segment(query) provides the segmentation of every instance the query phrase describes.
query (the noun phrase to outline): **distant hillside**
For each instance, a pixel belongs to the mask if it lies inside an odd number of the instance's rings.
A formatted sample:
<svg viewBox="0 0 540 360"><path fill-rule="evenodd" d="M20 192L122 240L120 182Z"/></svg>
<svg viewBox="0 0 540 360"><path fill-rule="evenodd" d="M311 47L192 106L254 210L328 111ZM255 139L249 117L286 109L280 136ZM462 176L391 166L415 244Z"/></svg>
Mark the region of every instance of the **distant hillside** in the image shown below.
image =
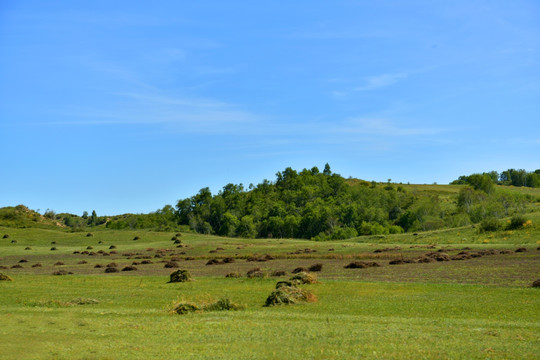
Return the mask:
<svg viewBox="0 0 540 360"><path fill-rule="evenodd" d="M53 219L48 218L35 211L30 209L23 205L19 205L14 207L6 207L0 208L0 225L10 227L25 228L29 227L50 228L60 228L65 227L61 223Z"/></svg>

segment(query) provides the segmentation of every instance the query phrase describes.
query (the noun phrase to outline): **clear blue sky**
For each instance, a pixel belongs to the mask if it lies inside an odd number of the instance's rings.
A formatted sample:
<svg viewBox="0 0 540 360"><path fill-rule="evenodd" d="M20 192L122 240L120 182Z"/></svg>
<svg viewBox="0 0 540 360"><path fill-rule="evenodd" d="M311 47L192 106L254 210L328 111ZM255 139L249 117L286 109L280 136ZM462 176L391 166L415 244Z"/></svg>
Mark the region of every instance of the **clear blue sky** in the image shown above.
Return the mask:
<svg viewBox="0 0 540 360"><path fill-rule="evenodd" d="M81 214L95 209L98 215L149 212L190 196L206 185L215 193L228 183L256 184L289 166L299 170L329 163L334 172L367 180L421 183L447 183L467 173L513 168L540 169L540 2L535 0L379 1L204 1L78 1L4 0L0 2L0 206L23 204L35 209Z"/></svg>

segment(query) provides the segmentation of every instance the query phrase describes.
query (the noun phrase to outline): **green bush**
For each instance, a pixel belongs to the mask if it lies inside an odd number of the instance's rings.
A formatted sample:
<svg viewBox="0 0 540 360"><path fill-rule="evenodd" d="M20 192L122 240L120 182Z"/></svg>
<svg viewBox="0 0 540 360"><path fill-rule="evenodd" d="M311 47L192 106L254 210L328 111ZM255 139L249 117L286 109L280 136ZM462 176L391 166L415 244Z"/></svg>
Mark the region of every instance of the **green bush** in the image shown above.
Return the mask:
<svg viewBox="0 0 540 360"><path fill-rule="evenodd" d="M497 231L501 228L501 224L499 220L493 217L489 217L481 221L480 227L480 231L485 232L490 232Z"/></svg>
<svg viewBox="0 0 540 360"><path fill-rule="evenodd" d="M523 228L523 226L526 222L527 220L524 216L520 215L514 215L511 219L509 224L507 225L507 229L510 230L515 230Z"/></svg>

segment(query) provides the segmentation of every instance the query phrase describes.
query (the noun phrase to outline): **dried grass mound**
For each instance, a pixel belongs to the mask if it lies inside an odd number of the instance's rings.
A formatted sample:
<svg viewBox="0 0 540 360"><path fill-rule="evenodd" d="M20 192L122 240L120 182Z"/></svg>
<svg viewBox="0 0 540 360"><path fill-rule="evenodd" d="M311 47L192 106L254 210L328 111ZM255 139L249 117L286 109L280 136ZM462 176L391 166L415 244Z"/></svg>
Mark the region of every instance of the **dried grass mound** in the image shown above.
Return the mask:
<svg viewBox="0 0 540 360"><path fill-rule="evenodd" d="M118 248L114 245L112 245L108 248L111 249L115 249Z"/></svg>
<svg viewBox="0 0 540 360"><path fill-rule="evenodd" d="M66 264L60 261L59 261L57 262L52 265L57 266L65 265Z"/></svg>
<svg viewBox="0 0 540 360"><path fill-rule="evenodd" d="M516 249L515 252L527 252L527 249L523 247Z"/></svg>
<svg viewBox="0 0 540 360"><path fill-rule="evenodd" d="M271 276L275 277L284 276L286 275L286 272L281 270L276 270L271 273Z"/></svg>
<svg viewBox="0 0 540 360"><path fill-rule="evenodd" d="M260 269L262 268L255 268L253 269L248 271L246 275L249 278L263 278L265 277L265 273Z"/></svg>
<svg viewBox="0 0 540 360"><path fill-rule="evenodd" d="M97 264L93 267L96 268L103 268L103 265L99 264Z"/></svg>
<svg viewBox="0 0 540 360"><path fill-rule="evenodd" d="M514 253L510 250L502 250L501 249L500 254L509 254Z"/></svg>
<svg viewBox="0 0 540 360"><path fill-rule="evenodd" d="M23 266L19 264L14 264L16 265L11 266L12 269L21 268L23 268Z"/></svg>
<svg viewBox="0 0 540 360"><path fill-rule="evenodd" d="M32 248L30 247L25 247L24 251L25 250L32 250Z"/></svg>
<svg viewBox="0 0 540 360"><path fill-rule="evenodd" d="M135 266L131 265L130 265L128 266L127 266L121 269L123 270L120 271L134 271L138 270Z"/></svg>
<svg viewBox="0 0 540 360"><path fill-rule="evenodd" d="M206 265L217 265L222 264L222 262L216 259L211 259L207 261Z"/></svg>
<svg viewBox="0 0 540 360"><path fill-rule="evenodd" d="M430 257L432 257L437 261L441 262L446 261L450 261L451 259L449 255L445 253L439 253L436 255Z"/></svg>
<svg viewBox="0 0 540 360"><path fill-rule="evenodd" d="M467 253L468 254L458 254L451 257L451 260L462 260L471 259L472 257L471 255Z"/></svg>
<svg viewBox="0 0 540 360"><path fill-rule="evenodd" d="M539 279L535 281L534 281L532 285L532 287L540 287L540 279Z"/></svg>
<svg viewBox="0 0 540 360"><path fill-rule="evenodd" d="M57 250L57 248L55 247L51 247L50 250L53 251Z"/></svg>
<svg viewBox="0 0 540 360"><path fill-rule="evenodd" d="M145 260L141 261L141 264L150 264L154 263L150 260Z"/></svg>
<svg viewBox="0 0 540 360"><path fill-rule="evenodd" d="M170 279L168 283L184 282L191 281L192 277L188 270L178 270L170 274Z"/></svg>
<svg viewBox="0 0 540 360"><path fill-rule="evenodd" d="M376 267L380 267L381 265L376 262L368 262L358 261L354 261L345 266L344 268L350 269L363 268ZM400 259L400 261L404 261L402 260Z"/></svg>
<svg viewBox="0 0 540 360"><path fill-rule="evenodd" d="M9 234L4 234L3 237L3 239L6 239L10 237Z"/></svg>
<svg viewBox="0 0 540 360"><path fill-rule="evenodd" d="M73 272L69 272L65 270L60 270L53 272L52 275L66 275L73 274Z"/></svg>
<svg viewBox="0 0 540 360"><path fill-rule="evenodd" d="M25 263L29 261L26 259L22 259L18 261L20 262L18 263Z"/></svg>
<svg viewBox="0 0 540 360"><path fill-rule="evenodd" d="M190 303L181 303L179 304L178 304L174 307L173 312L177 314L182 315L197 311L199 310L199 308L196 304Z"/></svg>
<svg viewBox="0 0 540 360"><path fill-rule="evenodd" d="M300 272L289 279L290 281L301 284L310 284L317 283L317 277L313 274L305 272Z"/></svg>
<svg viewBox="0 0 540 360"><path fill-rule="evenodd" d="M116 268L118 265L117 264L113 262L114 263L110 263L105 266L108 268Z"/></svg>
<svg viewBox="0 0 540 360"><path fill-rule="evenodd" d="M178 304L174 307L172 311L177 314L183 315L188 313L200 311L204 312L213 311L227 311L244 309L246 307L232 302L227 298L222 298L213 303L206 304L201 306L193 303L182 303Z"/></svg>
<svg viewBox="0 0 540 360"><path fill-rule="evenodd" d="M302 267L298 267L294 269L291 273L296 274L302 272L306 272L309 270L306 268Z"/></svg>
<svg viewBox="0 0 540 360"><path fill-rule="evenodd" d="M87 237L91 237L94 235L91 233L87 233L86 235Z"/></svg>
<svg viewBox="0 0 540 360"><path fill-rule="evenodd" d="M8 267L3 265L0 265L0 269L8 269Z"/></svg>
<svg viewBox="0 0 540 360"><path fill-rule="evenodd" d="M322 270L323 264L319 263L318 263L311 265L308 269L308 271L315 272L320 272Z"/></svg>
<svg viewBox="0 0 540 360"><path fill-rule="evenodd" d="M115 267L108 267L105 269L105 273L112 273L119 272L119 270Z"/></svg>
<svg viewBox="0 0 540 360"><path fill-rule="evenodd" d="M243 276L238 272L231 272L227 274L224 276L227 278L240 278Z"/></svg>
<svg viewBox="0 0 540 360"><path fill-rule="evenodd" d="M295 304L303 302L316 302L317 298L314 294L307 290L298 288L294 286L281 286L271 293L266 300L264 306L288 305Z"/></svg>
<svg viewBox="0 0 540 360"><path fill-rule="evenodd" d="M0 274L0 281L13 281L13 279L9 276L5 274L1 273Z"/></svg>
<svg viewBox="0 0 540 360"><path fill-rule="evenodd" d="M177 262L171 261L169 261L165 263L164 268L178 268L179 266Z"/></svg>
<svg viewBox="0 0 540 360"><path fill-rule="evenodd" d="M34 264L30 267L34 268L38 267L42 267L42 264L41 263L38 263Z"/></svg>
<svg viewBox="0 0 540 360"><path fill-rule="evenodd" d="M133 239L133 241L139 240L141 238L139 236L135 236Z"/></svg>
<svg viewBox="0 0 540 360"><path fill-rule="evenodd" d="M227 257L223 259L222 262L225 263L234 263L235 261L235 259L231 257Z"/></svg>

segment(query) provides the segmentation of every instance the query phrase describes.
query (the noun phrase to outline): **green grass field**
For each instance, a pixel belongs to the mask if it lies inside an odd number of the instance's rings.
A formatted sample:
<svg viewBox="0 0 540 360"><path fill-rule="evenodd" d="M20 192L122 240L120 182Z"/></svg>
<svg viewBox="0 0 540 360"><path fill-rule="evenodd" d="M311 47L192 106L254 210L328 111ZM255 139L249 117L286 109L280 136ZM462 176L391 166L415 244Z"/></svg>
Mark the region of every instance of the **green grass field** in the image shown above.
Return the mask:
<svg viewBox="0 0 540 360"><path fill-rule="evenodd" d="M291 239L237 239L182 233L180 245L171 240L175 233L94 229L91 237L85 232L74 233L52 229L0 227L0 237L7 233L8 238L0 239L0 272L9 275L14 281L0 281L0 359L217 359L537 359L540 352L540 290L530 286L540 275L540 212L532 211L525 215L532 223L520 230L483 233L473 226L422 233L360 237L343 241L321 242ZM262 306L278 280L287 280L296 267L308 267L316 263L323 264L316 284L302 285L318 298L318 302L270 307ZM225 297L246 307L237 311L198 312L182 315L171 313L176 302L208 303ZM485 255L458 260L390 265L393 260L423 258L443 253L452 259L462 252ZM167 284L172 269L163 266L172 259L192 273L194 282ZM104 266L113 262L121 269L134 263L137 270L107 274ZM353 261L377 262L380 266L361 269L345 269ZM266 274L265 278L247 279L246 272L258 266ZM227 264L205 265L211 259L222 260L226 258L234 259ZM232 271L242 273L242 278L224 278ZM74 273L64 276L51 275L58 270ZM269 261L253 261L266 255L271 256ZM271 276L278 269L287 275Z"/></svg>

